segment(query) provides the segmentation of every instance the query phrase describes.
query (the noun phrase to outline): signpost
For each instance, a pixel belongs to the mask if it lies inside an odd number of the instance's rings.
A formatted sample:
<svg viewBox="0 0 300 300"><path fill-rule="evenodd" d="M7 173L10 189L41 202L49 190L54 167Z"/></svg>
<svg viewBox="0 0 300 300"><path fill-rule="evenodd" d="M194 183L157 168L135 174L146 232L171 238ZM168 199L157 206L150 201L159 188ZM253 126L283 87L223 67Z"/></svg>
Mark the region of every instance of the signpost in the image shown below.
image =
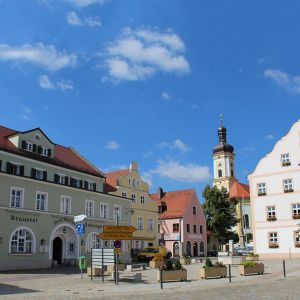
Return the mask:
<svg viewBox="0 0 300 300"><path fill-rule="evenodd" d="M131 234L137 230L135 227L131 226L118 226L104 225L103 228L103 233L131 233Z"/></svg>
<svg viewBox="0 0 300 300"><path fill-rule="evenodd" d="M130 233L108 233L102 232L104 233L99 234L99 237L103 240L131 240L132 238L132 234Z"/></svg>
<svg viewBox="0 0 300 300"><path fill-rule="evenodd" d="M106 249L100 248L102 249L91 249L91 273L93 269L93 267L101 267L102 271L101 270L102 276L102 280L104 283L104 266L108 264L114 264L115 262L114 253L113 249ZM91 275L91 281L92 279L93 275L92 277Z"/></svg>
<svg viewBox="0 0 300 300"><path fill-rule="evenodd" d="M84 234L85 232L85 225L81 223L79 223L75 225L76 230L76 234L79 235L79 236Z"/></svg>

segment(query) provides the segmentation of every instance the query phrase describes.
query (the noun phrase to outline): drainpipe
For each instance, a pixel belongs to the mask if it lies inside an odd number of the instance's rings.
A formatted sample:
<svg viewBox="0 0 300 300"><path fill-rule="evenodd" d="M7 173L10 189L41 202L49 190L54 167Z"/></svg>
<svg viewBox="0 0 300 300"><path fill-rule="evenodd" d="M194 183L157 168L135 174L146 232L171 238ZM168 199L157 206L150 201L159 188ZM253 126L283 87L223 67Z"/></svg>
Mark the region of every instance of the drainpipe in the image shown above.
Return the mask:
<svg viewBox="0 0 300 300"><path fill-rule="evenodd" d="M180 218L179 223L180 232L178 233L180 233L179 238L180 236L179 252L179 256L182 257L183 250L182 252L183 245L182 234L182 228L181 230L182 226L181 228L182 222L182 218Z"/></svg>

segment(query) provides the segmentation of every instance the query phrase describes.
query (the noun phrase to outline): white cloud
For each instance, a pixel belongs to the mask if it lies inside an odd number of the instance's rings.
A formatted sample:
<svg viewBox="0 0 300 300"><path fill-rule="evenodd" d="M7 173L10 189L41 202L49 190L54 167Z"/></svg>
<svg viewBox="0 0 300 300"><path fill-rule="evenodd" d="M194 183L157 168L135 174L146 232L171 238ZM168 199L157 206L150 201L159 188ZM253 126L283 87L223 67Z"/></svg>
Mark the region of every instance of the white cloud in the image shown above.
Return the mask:
<svg viewBox="0 0 300 300"><path fill-rule="evenodd" d="M160 71L171 73L178 73L182 74L190 71L189 63L182 54L185 50L185 46L180 38L170 30L162 32L142 28L135 30L129 28L125 28L120 36L115 39L106 49L105 53L106 57L105 62L110 78L116 80L127 80L132 81L145 79Z"/></svg>
<svg viewBox="0 0 300 300"><path fill-rule="evenodd" d="M6 61L10 61L32 63L38 65L52 71L56 71L63 68L69 67L73 67L76 65L77 59L76 55L72 54L68 54L64 52L58 52L53 45L45 45L42 43L38 43L34 45L25 44L18 46L12 46L5 44L0 44L0 60Z"/></svg>
<svg viewBox="0 0 300 300"><path fill-rule="evenodd" d="M149 171L150 174L154 175L158 175L162 177L166 177L172 180L183 182L205 182L211 178L209 167L205 166L202 166L192 163L184 165L179 162L170 159L166 161L160 160L158 164L155 169Z"/></svg>
<svg viewBox="0 0 300 300"><path fill-rule="evenodd" d="M161 148L177 149L178 150L183 153L187 152L190 148L186 145L179 139L177 139L172 142L163 142L158 146Z"/></svg>
<svg viewBox="0 0 300 300"><path fill-rule="evenodd" d="M166 92L163 92L161 95L163 99L167 100L171 100L171 96Z"/></svg>
<svg viewBox="0 0 300 300"><path fill-rule="evenodd" d="M26 121L32 120L31 119L32 109L29 108L25 106L21 106L22 112L21 116L23 120L24 119Z"/></svg>
<svg viewBox="0 0 300 300"><path fill-rule="evenodd" d="M106 144L108 145L105 145L105 148L112 150L117 150L121 147L120 146L116 141L111 141Z"/></svg>
<svg viewBox="0 0 300 300"><path fill-rule="evenodd" d="M71 80L67 80L63 79L59 81L55 82L52 82L47 75L42 75L38 77L38 82L40 87L44 89L49 89L53 90L55 89L59 89L63 91L69 90L73 90L73 83Z"/></svg>
<svg viewBox="0 0 300 300"><path fill-rule="evenodd" d="M78 8L83 8L88 6L97 4L102 5L110 1L111 0L64 0L69 2L73 5Z"/></svg>
<svg viewBox="0 0 300 300"><path fill-rule="evenodd" d="M67 19L68 24L72 25L73 26L83 26L96 27L100 27L101 25L101 21L99 17L98 16L92 17L90 16L83 19L80 19L76 13L77 12L71 11L73 12L68 12L66 17Z"/></svg>
<svg viewBox="0 0 300 300"><path fill-rule="evenodd" d="M148 151L144 153L143 152L143 157L148 158L152 156L153 154L153 152L152 151Z"/></svg>
<svg viewBox="0 0 300 300"><path fill-rule="evenodd" d="M273 134L269 134L265 136L265 139L270 140L274 140L274 138L275 138Z"/></svg>
<svg viewBox="0 0 300 300"><path fill-rule="evenodd" d="M152 185L152 174L148 172L143 172L141 175L142 180L146 182L146 184L147 182L150 188Z"/></svg>
<svg viewBox="0 0 300 300"><path fill-rule="evenodd" d="M300 94L300 76L293 76L286 73L282 71L273 69L268 69L264 71L264 77L270 79L274 82L280 87L291 93L298 94Z"/></svg>

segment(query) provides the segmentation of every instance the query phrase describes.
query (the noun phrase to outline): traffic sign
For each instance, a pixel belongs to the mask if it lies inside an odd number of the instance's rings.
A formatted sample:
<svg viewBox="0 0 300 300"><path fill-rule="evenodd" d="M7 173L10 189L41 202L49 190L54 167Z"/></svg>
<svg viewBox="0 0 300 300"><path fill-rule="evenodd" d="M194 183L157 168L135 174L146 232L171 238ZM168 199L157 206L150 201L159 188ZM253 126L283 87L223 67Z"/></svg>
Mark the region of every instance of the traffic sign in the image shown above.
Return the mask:
<svg viewBox="0 0 300 300"><path fill-rule="evenodd" d="M74 216L74 223L80 222L84 221L87 217L86 215L76 215L78 216Z"/></svg>
<svg viewBox="0 0 300 300"><path fill-rule="evenodd" d="M104 225L103 228L103 232L106 233L132 233L136 231L137 229L135 227L131 226L118 226L108 225Z"/></svg>
<svg viewBox="0 0 300 300"><path fill-rule="evenodd" d="M79 235L83 235L85 232L85 225L81 223L75 225L76 230L76 234Z"/></svg>
<svg viewBox="0 0 300 300"><path fill-rule="evenodd" d="M132 240L132 234L130 233L108 233L104 232L100 234L99 233L99 237L103 240Z"/></svg>
<svg viewBox="0 0 300 300"><path fill-rule="evenodd" d="M114 247L117 248L121 248L121 240L115 240L114 243Z"/></svg>

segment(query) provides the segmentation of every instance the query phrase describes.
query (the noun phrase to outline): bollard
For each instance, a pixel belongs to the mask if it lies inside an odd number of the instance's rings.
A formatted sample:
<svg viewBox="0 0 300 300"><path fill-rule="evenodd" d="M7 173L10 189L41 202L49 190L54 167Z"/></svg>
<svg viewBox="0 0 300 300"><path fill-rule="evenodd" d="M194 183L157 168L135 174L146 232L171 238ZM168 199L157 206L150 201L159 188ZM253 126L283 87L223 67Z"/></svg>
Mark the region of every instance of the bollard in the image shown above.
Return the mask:
<svg viewBox="0 0 300 300"><path fill-rule="evenodd" d="M162 290L163 288L163 270L161 267L160 272L160 286Z"/></svg>
<svg viewBox="0 0 300 300"><path fill-rule="evenodd" d="M286 278L286 271L285 260L283 260L283 270L284 278Z"/></svg>
<svg viewBox="0 0 300 300"><path fill-rule="evenodd" d="M231 264L228 265L229 269L229 281L231 284Z"/></svg>

